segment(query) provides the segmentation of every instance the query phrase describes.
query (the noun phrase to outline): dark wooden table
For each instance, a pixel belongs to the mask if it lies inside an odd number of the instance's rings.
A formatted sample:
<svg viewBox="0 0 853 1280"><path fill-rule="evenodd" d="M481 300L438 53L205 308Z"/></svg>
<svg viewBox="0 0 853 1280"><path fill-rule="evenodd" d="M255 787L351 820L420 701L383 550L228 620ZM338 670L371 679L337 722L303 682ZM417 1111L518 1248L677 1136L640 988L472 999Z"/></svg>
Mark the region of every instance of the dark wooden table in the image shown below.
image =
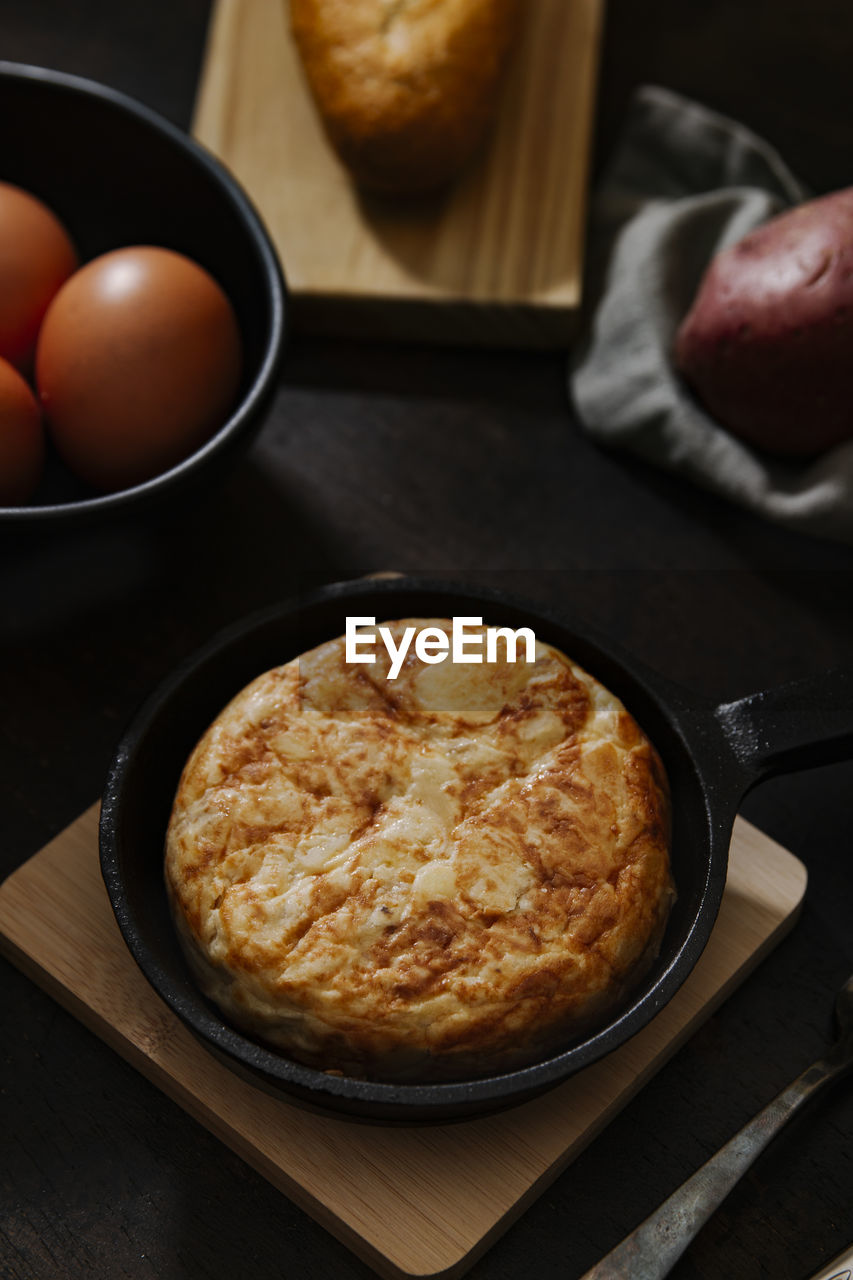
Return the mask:
<svg viewBox="0 0 853 1280"><path fill-rule="evenodd" d="M579 432L566 397L564 355L405 348L295 339L270 419L252 453L221 489L181 516L0 545L2 875L19 865L98 797L116 735L148 689L217 627L304 584L384 568L451 574L567 605L674 680L718 700L853 660L853 576L848 548L782 532L627 458L602 453ZM0 1275L6 1280L142 1277L366 1277L368 1269L7 963L2 962L0 994ZM745 814L806 861L811 878L802 920L771 957L471 1272L472 1280L568 1280L588 1267L821 1050L828 1035L834 990L853 969L852 764L840 764L765 783L744 803ZM853 143L850 13L846 0L737 1L611 0L603 54L596 168L613 145L631 88L644 81L663 83L739 117L771 139L815 192L848 184ZM675 1270L678 1277L806 1277L853 1240L853 1096L841 1085L825 1096L764 1155ZM5 0L0 6L1 55L89 75L132 93L184 126L189 119L208 14L203 0L159 0L146 4Z"/></svg>

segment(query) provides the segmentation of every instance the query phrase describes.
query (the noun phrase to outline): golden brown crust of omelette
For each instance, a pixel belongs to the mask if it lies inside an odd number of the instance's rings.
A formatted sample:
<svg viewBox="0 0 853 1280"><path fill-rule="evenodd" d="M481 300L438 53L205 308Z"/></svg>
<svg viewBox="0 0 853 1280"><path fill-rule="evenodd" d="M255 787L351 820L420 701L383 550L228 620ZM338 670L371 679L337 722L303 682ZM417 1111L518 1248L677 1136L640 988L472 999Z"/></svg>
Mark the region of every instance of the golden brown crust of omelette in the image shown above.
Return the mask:
<svg viewBox="0 0 853 1280"><path fill-rule="evenodd" d="M536 662L425 665L410 653L396 681L386 680L389 662L380 643L375 666L347 664L341 637L257 678L226 707L195 748L180 779L166 841L166 879L179 934L201 985L234 1023L309 1065L382 1080L459 1078L511 1067L543 1055L605 1017L648 966L657 950L674 894L669 867L669 805L666 779L656 751L619 700L555 649L538 642ZM448 620L408 619L389 624L397 642L405 626L452 626Z"/></svg>

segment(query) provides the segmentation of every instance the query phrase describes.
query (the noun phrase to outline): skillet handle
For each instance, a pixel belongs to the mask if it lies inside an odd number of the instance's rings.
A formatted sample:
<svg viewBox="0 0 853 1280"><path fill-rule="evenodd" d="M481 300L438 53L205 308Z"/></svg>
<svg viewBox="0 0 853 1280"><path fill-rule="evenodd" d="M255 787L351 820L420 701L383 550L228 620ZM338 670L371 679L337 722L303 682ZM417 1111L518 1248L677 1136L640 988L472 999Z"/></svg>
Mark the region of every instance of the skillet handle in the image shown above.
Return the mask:
<svg viewBox="0 0 853 1280"><path fill-rule="evenodd" d="M782 773L853 758L853 670L832 670L817 676L793 682L719 706L714 713L735 755L753 782L774 773Z"/></svg>

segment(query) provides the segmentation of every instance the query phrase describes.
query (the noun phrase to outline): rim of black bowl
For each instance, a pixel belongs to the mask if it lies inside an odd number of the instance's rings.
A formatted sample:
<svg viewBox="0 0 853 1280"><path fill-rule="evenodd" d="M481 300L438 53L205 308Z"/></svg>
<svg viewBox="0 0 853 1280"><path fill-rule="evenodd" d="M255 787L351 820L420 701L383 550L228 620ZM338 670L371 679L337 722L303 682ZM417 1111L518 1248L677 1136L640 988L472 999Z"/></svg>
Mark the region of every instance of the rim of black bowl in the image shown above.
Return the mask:
<svg viewBox="0 0 853 1280"><path fill-rule="evenodd" d="M236 208L261 259L270 293L270 331L259 369L236 409L214 435L180 463L143 483L110 493L59 503L0 508L0 523L27 525L76 520L95 515L124 511L127 507L163 497L229 446L248 420L259 414L275 386L286 335L286 286L283 271L267 229L255 207L239 183L210 151L151 107L120 91L85 77L35 65L0 60L0 78L46 82L82 96L98 98L163 135L194 163L207 170Z"/></svg>

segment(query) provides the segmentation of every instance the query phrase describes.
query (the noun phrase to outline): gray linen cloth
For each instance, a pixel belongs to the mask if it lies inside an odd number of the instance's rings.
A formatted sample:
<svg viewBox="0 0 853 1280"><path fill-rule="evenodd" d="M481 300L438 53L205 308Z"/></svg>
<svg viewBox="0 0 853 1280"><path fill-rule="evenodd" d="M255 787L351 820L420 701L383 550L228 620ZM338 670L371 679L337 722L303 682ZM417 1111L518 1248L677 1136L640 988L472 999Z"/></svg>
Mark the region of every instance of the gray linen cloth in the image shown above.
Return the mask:
<svg viewBox="0 0 853 1280"><path fill-rule="evenodd" d="M648 461L678 473L742 506L800 532L853 542L853 441L839 446L813 460L792 462L769 459L727 432L702 409L673 369L670 358L675 333L712 255L769 217L809 197L772 147L739 124L658 87L641 88L632 104L624 137L593 205L590 276L593 304L590 327L570 375L571 390L583 428L601 444L628 449Z"/></svg>

